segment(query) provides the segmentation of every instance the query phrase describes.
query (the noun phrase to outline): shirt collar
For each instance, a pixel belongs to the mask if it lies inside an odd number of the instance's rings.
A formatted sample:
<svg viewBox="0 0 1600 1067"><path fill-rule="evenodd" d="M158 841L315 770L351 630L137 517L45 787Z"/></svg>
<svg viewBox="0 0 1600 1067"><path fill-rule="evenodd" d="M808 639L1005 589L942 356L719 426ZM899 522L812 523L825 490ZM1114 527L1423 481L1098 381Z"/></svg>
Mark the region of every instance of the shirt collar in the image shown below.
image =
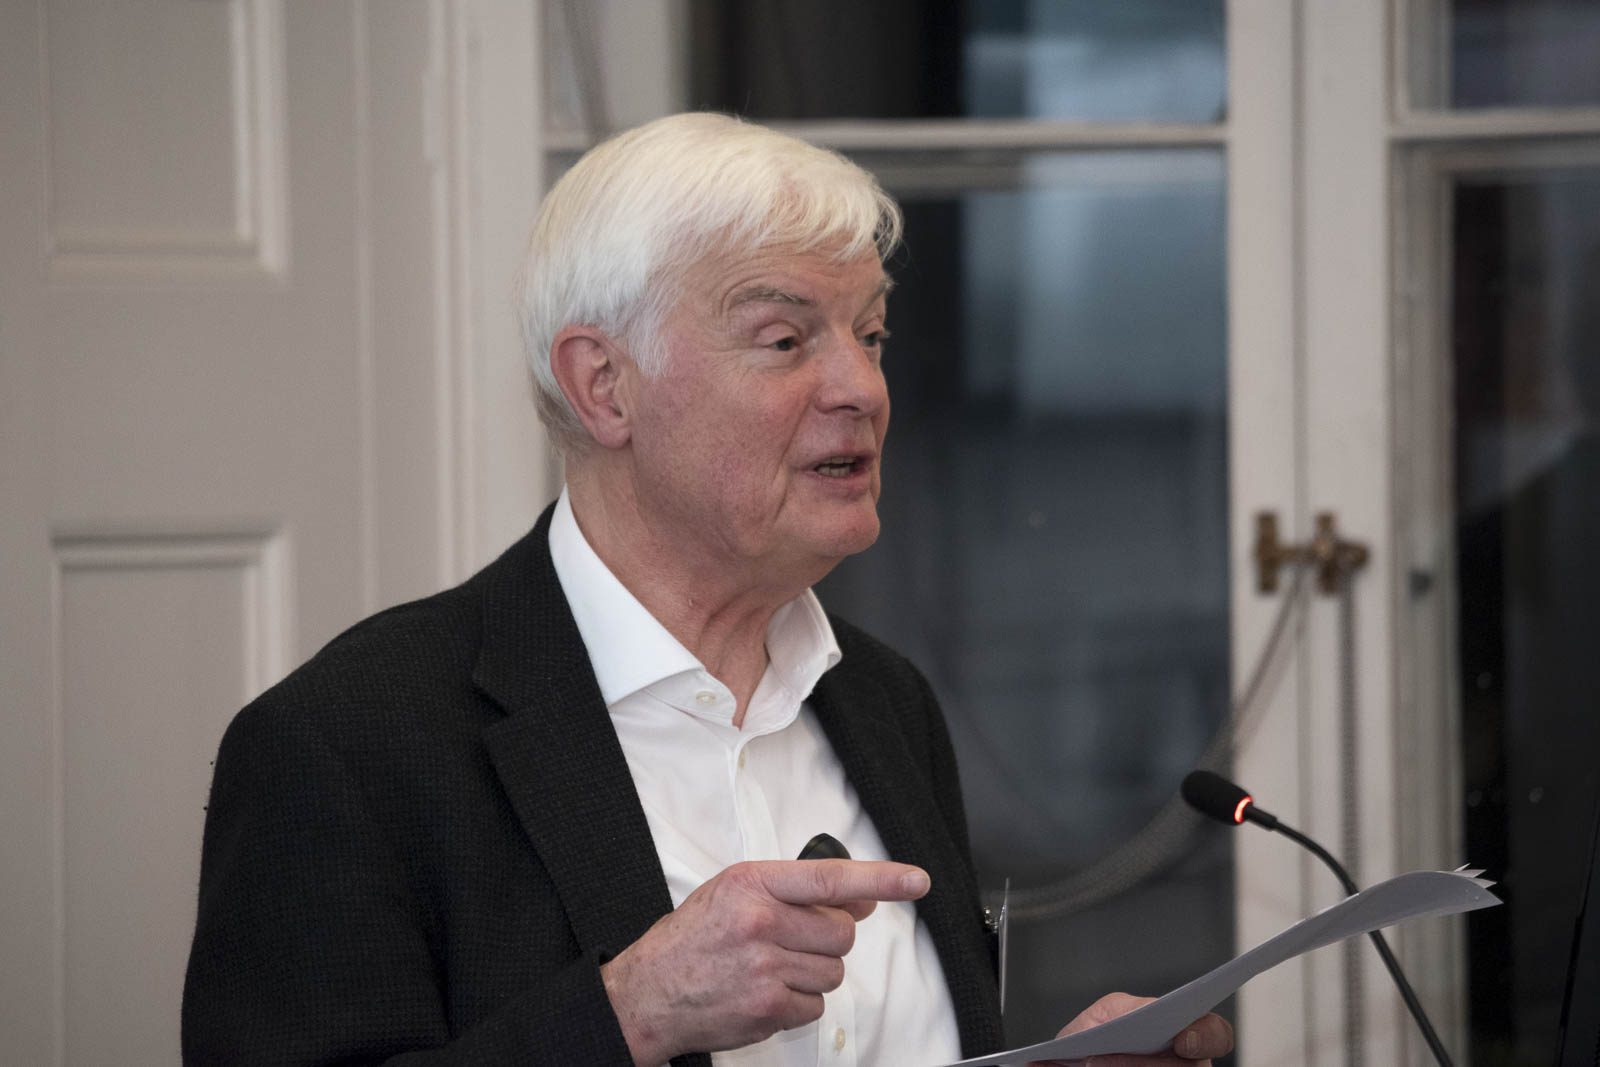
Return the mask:
<svg viewBox="0 0 1600 1067"><path fill-rule="evenodd" d="M601 694L608 707L662 680L688 672L704 671L704 666L620 582L591 547L577 524L565 486L554 509L548 536L553 565L590 659ZM840 662L841 652L822 606L810 589L775 611L768 628L767 645L771 673L801 700L808 696L823 673Z"/></svg>

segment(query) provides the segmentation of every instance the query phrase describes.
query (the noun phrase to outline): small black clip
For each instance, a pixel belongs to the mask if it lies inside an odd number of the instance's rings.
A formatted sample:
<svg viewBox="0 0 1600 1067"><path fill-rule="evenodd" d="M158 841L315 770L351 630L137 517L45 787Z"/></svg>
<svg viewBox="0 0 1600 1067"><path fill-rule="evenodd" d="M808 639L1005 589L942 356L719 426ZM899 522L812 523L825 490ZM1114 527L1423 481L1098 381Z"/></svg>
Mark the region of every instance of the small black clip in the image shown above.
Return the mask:
<svg viewBox="0 0 1600 1067"><path fill-rule="evenodd" d="M832 859L850 859L850 853L844 844L831 835L824 832L816 835L808 841L797 858L801 860Z"/></svg>

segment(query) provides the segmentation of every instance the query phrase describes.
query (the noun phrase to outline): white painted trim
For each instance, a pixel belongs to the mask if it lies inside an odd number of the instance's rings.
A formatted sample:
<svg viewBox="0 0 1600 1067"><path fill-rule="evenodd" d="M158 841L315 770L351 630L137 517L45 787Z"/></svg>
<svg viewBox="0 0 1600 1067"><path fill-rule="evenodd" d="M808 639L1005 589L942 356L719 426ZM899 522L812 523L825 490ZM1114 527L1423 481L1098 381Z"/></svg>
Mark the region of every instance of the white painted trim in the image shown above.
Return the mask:
<svg viewBox="0 0 1600 1067"><path fill-rule="evenodd" d="M1221 124L1063 122L1047 120L952 119L948 120L850 120L797 122L771 121L765 125L822 146L845 151L863 150L910 151L1084 149L1133 146L1172 147L1225 144L1228 130ZM583 152L594 144L594 139L582 131L554 129L546 131L543 144L549 152Z"/></svg>
<svg viewBox="0 0 1600 1067"><path fill-rule="evenodd" d="M1395 410L1411 417L1395 426L1395 532L1397 581L1393 597L1396 626L1396 746L1408 774L1400 782L1397 857L1405 868L1454 866L1465 859L1457 807L1460 776L1456 649L1451 633L1455 609L1449 383L1437 377L1446 364L1432 357L1442 342L1443 311L1451 286L1445 240L1449 207L1445 188L1416 155L1395 157L1393 204L1399 224L1394 229L1394 372ZM1446 1047L1463 1053L1468 1043L1464 932L1460 924L1430 924L1399 945L1397 952ZM1408 590L1411 574L1432 576L1429 588L1414 594ZM1412 1062L1426 1062L1420 1036L1410 1040Z"/></svg>
<svg viewBox="0 0 1600 1067"><path fill-rule="evenodd" d="M1396 416L1391 393L1391 289L1388 126L1393 97L1391 51L1393 24L1388 0L1307 0L1303 42L1304 139L1301 173L1307 224L1301 264L1306 294L1305 491L1316 509L1335 511L1343 535L1368 543L1372 557L1354 581L1355 621L1351 763L1343 759L1340 612L1338 601L1322 597L1309 613L1306 650L1313 680L1303 705L1306 822L1300 828L1329 847L1364 885L1396 873L1397 788L1394 621L1393 443ZM1314 954L1309 962L1314 988L1310 1039L1319 1064L1358 1062L1402 1066L1410 1021L1375 953L1359 942L1349 949ZM1343 895L1333 877L1319 870L1306 883L1312 906L1325 906ZM1347 1026L1353 1026L1359 1048L1346 1047ZM1403 944L1408 934L1401 928L1393 937Z"/></svg>
<svg viewBox="0 0 1600 1067"><path fill-rule="evenodd" d="M1279 601L1257 593L1251 552L1257 511L1277 512L1286 536L1303 539L1310 527L1301 474L1304 298L1298 271L1304 226L1298 168L1300 149L1299 65L1301 0L1230 0L1227 8L1229 128L1228 180L1229 450L1232 651L1235 686L1250 673ZM1302 707L1307 668L1299 630L1293 635L1278 689L1266 694L1261 726L1247 746L1235 752L1234 773L1272 810L1293 825L1302 824ZM1246 949L1307 914L1306 863L1299 851L1270 835L1242 832L1234 839L1236 946ZM1245 986L1238 998L1238 1063L1243 1067L1287 1063L1316 1063L1307 1043L1312 991L1307 967L1302 963L1279 968L1270 979Z"/></svg>
<svg viewBox="0 0 1600 1067"><path fill-rule="evenodd" d="M248 51L248 68L254 91L236 85L237 120L248 135L248 163L241 159L241 178L240 202L249 206L248 233L255 241L262 270L280 277L288 266L288 164L286 140L285 96L284 11L282 0L248 0L248 10L241 6L237 14Z"/></svg>
<svg viewBox="0 0 1600 1067"><path fill-rule="evenodd" d="M288 258L287 171L284 99L283 0L234 0L228 5L234 181L234 217L232 230L188 228L81 227L57 224L52 213L48 241L50 278L64 282L280 282ZM45 62L45 42L41 39L41 62Z"/></svg>
<svg viewBox="0 0 1600 1067"><path fill-rule="evenodd" d="M1451 76L1452 57L1446 25L1449 15L1449 0L1390 0L1390 38L1388 52L1391 74L1391 113L1398 116L1407 116L1437 108L1444 99Z"/></svg>
<svg viewBox="0 0 1600 1067"><path fill-rule="evenodd" d="M451 46L451 225L456 237L451 268L462 287L456 297L463 325L455 340L461 362L458 451L453 460L461 486L455 498L457 530L452 565L459 578L491 559L525 531L560 486L557 459L538 422L515 314L514 287L534 214L544 189L542 18L540 5L510 5L494 0L447 0Z"/></svg>
<svg viewBox="0 0 1600 1067"><path fill-rule="evenodd" d="M1471 139L1519 139L1600 135L1600 108L1562 110L1548 109L1504 109L1446 112L1411 112L1400 115L1389 129L1389 136L1398 141L1421 142L1456 141Z"/></svg>
<svg viewBox="0 0 1600 1067"><path fill-rule="evenodd" d="M854 153L853 158L871 171L900 200L941 199L969 191L1026 189L1059 184L1079 188L1093 188L1100 197L1147 196L1152 185L1168 189L1190 183L1211 187L1217 181L1220 146L1208 145L1160 146L1138 145L1096 150L950 152L934 154L868 150ZM1138 157L1145 153L1161 153L1161 166L1153 167Z"/></svg>
<svg viewBox="0 0 1600 1067"><path fill-rule="evenodd" d="M144 523L102 522L57 525L50 536L55 571L57 620L59 626L59 589L62 576L77 571L142 571L217 568L241 571L244 587L242 660L245 670L240 696L244 704L283 676L291 660L294 626L290 578L291 567L289 537L278 525L269 523L199 522L185 521ZM60 713L58 684L56 714Z"/></svg>
<svg viewBox="0 0 1600 1067"><path fill-rule="evenodd" d="M1578 139L1568 138L1557 142L1481 141L1444 145L1421 145L1410 148L1410 158L1417 161L1427 179L1441 181L1462 174L1510 176L1522 171L1569 167L1600 167L1600 129L1592 138Z"/></svg>
<svg viewBox="0 0 1600 1067"><path fill-rule="evenodd" d="M477 289L476 264L466 252L476 221L468 149L472 135L466 99L473 73L467 43L470 33L461 18L461 6L445 0L431 0L427 7L428 51L424 76L423 141L430 172L431 236L433 271L433 433L438 451L435 469L437 572L442 584L457 581L472 571L463 547L471 542L476 489L472 428L475 398L471 385L477 325L470 312L472 296Z"/></svg>
<svg viewBox="0 0 1600 1067"><path fill-rule="evenodd" d="M353 184L355 340L357 446L359 471L358 523L361 609L364 615L379 610L378 485L377 412L376 305L373 271L372 81L367 0L353 0L349 6L352 79L352 151L355 180Z"/></svg>

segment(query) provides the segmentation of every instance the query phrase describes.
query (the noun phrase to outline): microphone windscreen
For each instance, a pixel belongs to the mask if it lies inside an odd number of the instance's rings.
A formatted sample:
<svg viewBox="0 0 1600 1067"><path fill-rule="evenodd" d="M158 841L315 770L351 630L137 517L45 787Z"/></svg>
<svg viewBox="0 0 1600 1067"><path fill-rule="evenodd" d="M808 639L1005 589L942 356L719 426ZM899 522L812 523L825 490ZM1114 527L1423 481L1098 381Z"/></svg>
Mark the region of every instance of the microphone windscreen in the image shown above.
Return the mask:
<svg viewBox="0 0 1600 1067"><path fill-rule="evenodd" d="M1183 780L1180 791L1183 798L1189 805L1201 813L1230 825L1236 825L1242 821L1242 805L1251 798L1243 788L1219 775L1205 770L1198 770L1191 773Z"/></svg>

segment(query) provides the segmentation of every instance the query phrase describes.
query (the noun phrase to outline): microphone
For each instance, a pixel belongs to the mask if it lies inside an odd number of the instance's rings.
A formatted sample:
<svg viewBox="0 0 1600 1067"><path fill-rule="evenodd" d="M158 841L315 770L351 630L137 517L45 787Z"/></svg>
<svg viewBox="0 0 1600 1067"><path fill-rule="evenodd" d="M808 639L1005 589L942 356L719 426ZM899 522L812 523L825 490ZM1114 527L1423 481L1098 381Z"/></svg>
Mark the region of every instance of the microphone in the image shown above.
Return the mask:
<svg viewBox="0 0 1600 1067"><path fill-rule="evenodd" d="M1280 824L1276 817L1255 806L1253 797L1238 785L1210 771L1198 770L1188 774L1181 784L1180 791L1184 801L1199 812L1219 821L1234 824L1241 824L1246 820L1255 822L1269 830L1277 830Z"/></svg>
<svg viewBox="0 0 1600 1067"><path fill-rule="evenodd" d="M1201 814L1230 825L1240 825L1248 821L1288 837L1312 852L1332 870L1347 893L1353 895L1360 891L1343 866L1318 843L1257 806L1249 793L1237 784L1211 771L1197 770L1185 777L1179 790L1185 802ZM1380 931L1374 930L1368 934L1395 983L1405 1004L1416 1021L1431 1051L1441 1067L1453 1067L1448 1054Z"/></svg>

